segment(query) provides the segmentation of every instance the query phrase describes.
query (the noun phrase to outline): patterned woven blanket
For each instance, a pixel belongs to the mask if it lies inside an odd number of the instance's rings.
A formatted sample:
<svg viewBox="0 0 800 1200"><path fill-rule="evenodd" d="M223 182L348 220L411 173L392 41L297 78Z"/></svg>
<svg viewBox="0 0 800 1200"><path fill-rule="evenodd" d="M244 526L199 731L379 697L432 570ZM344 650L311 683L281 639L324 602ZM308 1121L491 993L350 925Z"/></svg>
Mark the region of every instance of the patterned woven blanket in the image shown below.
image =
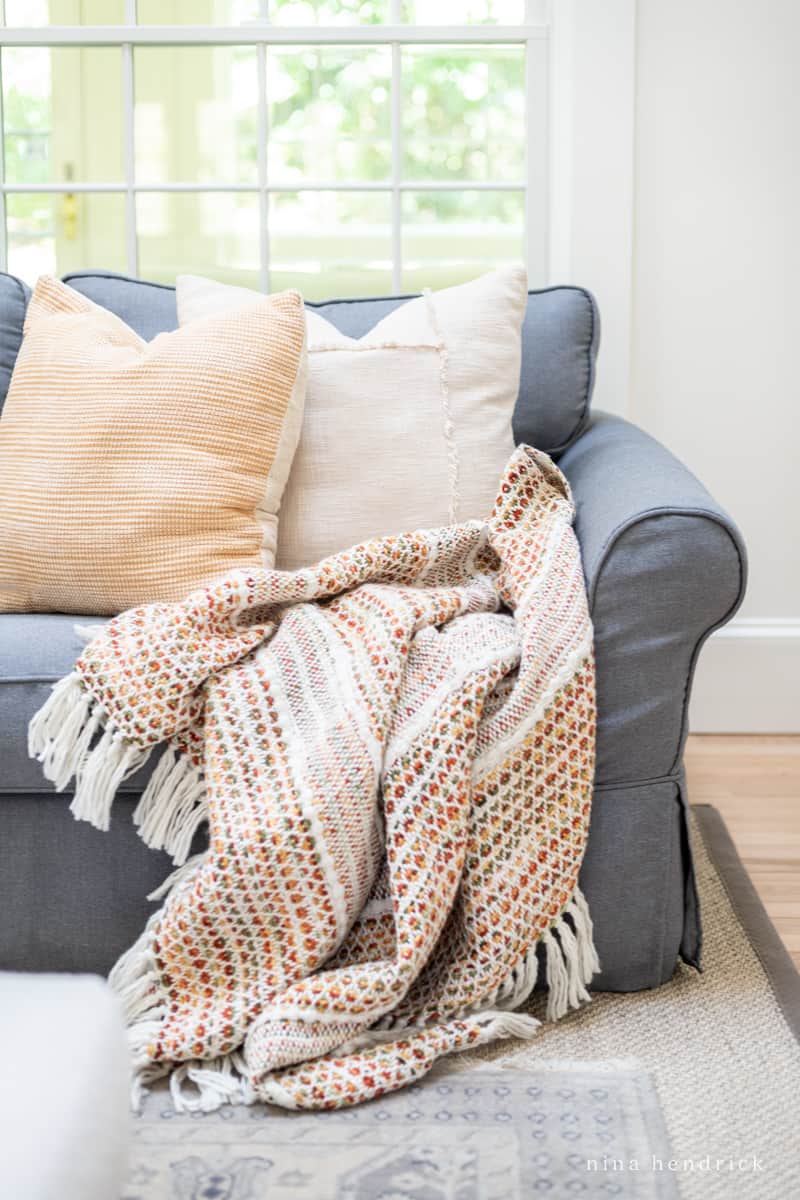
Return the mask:
<svg viewBox="0 0 800 1200"><path fill-rule="evenodd" d="M549 1019L589 998L585 987L598 967L587 906L576 885L588 824L593 773L595 713L592 637L568 486L546 455L520 446L507 467L491 519L371 541L297 573L237 572L179 604L150 606L123 613L97 634L30 724L30 750L60 790L75 778L74 815L106 830L115 791L159 743L168 742L133 816L146 843L170 851L179 867L154 897L165 901L110 975L126 1011L135 1066L134 1101L151 1079L168 1072L178 1107L203 1109L261 1098L290 1108L326 1108L359 1102L401 1086L425 1073L438 1056L499 1037L531 1035L538 1022L517 1012L541 976L549 989ZM188 859L197 828L208 821L208 849Z"/></svg>

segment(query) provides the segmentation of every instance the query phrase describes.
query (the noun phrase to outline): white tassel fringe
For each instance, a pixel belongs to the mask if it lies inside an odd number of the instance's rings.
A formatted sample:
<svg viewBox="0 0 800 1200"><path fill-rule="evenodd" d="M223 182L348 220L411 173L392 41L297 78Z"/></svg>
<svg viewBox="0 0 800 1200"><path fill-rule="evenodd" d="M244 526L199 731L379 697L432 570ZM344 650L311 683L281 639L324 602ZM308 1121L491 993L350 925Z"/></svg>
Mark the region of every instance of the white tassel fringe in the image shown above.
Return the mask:
<svg viewBox="0 0 800 1200"><path fill-rule="evenodd" d="M179 1113L192 1112L212 1112L225 1105L244 1105L254 1103L258 1098L246 1078L246 1068L241 1055L235 1052L230 1054L206 1061L196 1060L182 1064L174 1069L170 1077L170 1090L175 1111Z"/></svg>
<svg viewBox="0 0 800 1200"><path fill-rule="evenodd" d="M108 983L119 999L126 1022L130 1027L143 1020L156 1019L163 1014L163 1002L159 990L159 977L152 949L153 931L158 913L151 916L139 938L118 960L108 976Z"/></svg>
<svg viewBox="0 0 800 1200"><path fill-rule="evenodd" d="M110 973L107 981L119 999L128 1029L128 1043L131 1055L131 1108L138 1112L151 1082L169 1073L171 1064L156 1062L150 1056L150 1048L157 1039L167 1009L160 988L159 976L152 950L154 926L159 914L155 913L149 920L138 940L120 957Z"/></svg>
<svg viewBox="0 0 800 1200"><path fill-rule="evenodd" d="M152 914L139 938L118 960L108 976L108 983L119 999L128 1031L128 1042L131 1055L132 1078L131 1085L131 1105L134 1111L139 1111L151 1082L172 1072L172 1064L153 1061L149 1050L157 1040L167 1010L166 999L161 990L159 974L153 951L156 924L161 911ZM147 899L163 899L170 893L190 884L205 856L199 853L176 870ZM197 1063L192 1066L206 1069L210 1065Z"/></svg>
<svg viewBox="0 0 800 1200"><path fill-rule="evenodd" d="M79 713L83 719L91 707L91 698L76 673L72 672L52 686L51 693L46 702L31 719L28 729L28 749L30 757L35 758L52 768L54 753L52 747L63 727L70 719L73 713Z"/></svg>
<svg viewBox="0 0 800 1200"><path fill-rule="evenodd" d="M79 769L76 779L75 794L70 808L76 819L85 820L100 830L107 831L110 824L110 812L114 797L122 781L145 763L150 753L150 749L144 750L127 741L120 732L107 727L97 745L89 751Z"/></svg>
<svg viewBox="0 0 800 1200"><path fill-rule="evenodd" d="M125 739L122 733L106 724L107 716L75 672L56 683L48 700L30 721L28 736L29 754L41 761L44 775L62 792L74 777L75 791L71 809L74 816L102 830L109 829L111 804L121 783L148 760L152 748L142 748ZM186 862L196 831L208 817L203 776L183 753L165 750L134 811L134 820L146 845L169 852L177 866ZM99 731L100 739L91 745Z"/></svg>
<svg viewBox="0 0 800 1200"><path fill-rule="evenodd" d="M148 894L147 899L151 901L164 900L171 892L176 891L193 878L199 866L205 858L205 853L201 852L193 856L169 875L158 887Z"/></svg>
<svg viewBox="0 0 800 1200"><path fill-rule="evenodd" d="M572 919L578 941L578 951L580 958L580 969L584 982L588 984L592 977L600 971L600 962L594 945L593 934L593 925L588 904L582 892L576 887L572 899L565 909Z"/></svg>
<svg viewBox="0 0 800 1200"><path fill-rule="evenodd" d="M497 990L492 1001L498 1008L512 1010L521 1006L533 992L537 981L539 968L539 959L536 943L529 950L526 956L510 974L506 981Z"/></svg>
<svg viewBox="0 0 800 1200"><path fill-rule="evenodd" d="M546 955L547 982L549 991L546 1013L547 1020L556 1021L570 1011L592 1000L587 988L592 978L599 970L600 966L593 940L593 927L587 902L578 887L561 917L548 931L543 939Z"/></svg>
<svg viewBox="0 0 800 1200"><path fill-rule="evenodd" d="M74 671L54 685L51 695L29 724L28 739L29 754L42 763L44 775L62 792L75 777L75 792L71 808L74 816L102 830L109 828L111 806L118 787L131 774L146 762L151 751L126 740L121 732L103 724L107 714L92 698ZM92 740L101 728L104 733L92 748Z"/></svg>
<svg viewBox="0 0 800 1200"><path fill-rule="evenodd" d="M194 767L186 754L166 748L137 805L133 818L145 843L152 848L167 850L177 866L186 862L195 833L208 816L203 775Z"/></svg>

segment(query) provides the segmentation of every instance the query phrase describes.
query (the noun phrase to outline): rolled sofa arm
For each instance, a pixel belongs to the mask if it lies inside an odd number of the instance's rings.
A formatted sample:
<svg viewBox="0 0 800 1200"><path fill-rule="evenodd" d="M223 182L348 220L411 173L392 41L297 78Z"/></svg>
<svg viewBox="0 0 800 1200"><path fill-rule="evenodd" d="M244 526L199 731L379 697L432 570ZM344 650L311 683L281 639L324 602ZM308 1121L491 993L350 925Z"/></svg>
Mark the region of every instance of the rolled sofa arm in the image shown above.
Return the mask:
<svg viewBox="0 0 800 1200"><path fill-rule="evenodd" d="M687 725L687 708L695 662L705 637L732 617L743 597L746 580L746 556L742 537L732 520L691 473L657 441L624 419L598 412L575 443L561 457L558 463L570 482L577 509L576 525L595 630L598 701L597 785L629 784L674 777L680 772Z"/></svg>

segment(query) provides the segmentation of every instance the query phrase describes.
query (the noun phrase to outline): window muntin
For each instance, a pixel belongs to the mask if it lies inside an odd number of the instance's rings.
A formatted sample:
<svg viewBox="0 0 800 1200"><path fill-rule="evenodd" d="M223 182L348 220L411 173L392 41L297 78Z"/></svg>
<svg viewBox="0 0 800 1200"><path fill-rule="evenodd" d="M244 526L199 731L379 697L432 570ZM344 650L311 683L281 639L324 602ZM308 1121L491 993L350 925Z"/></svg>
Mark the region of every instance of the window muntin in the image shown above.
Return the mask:
<svg viewBox="0 0 800 1200"><path fill-rule="evenodd" d="M32 282L39 272L103 266L170 282L178 271L191 271L267 289L295 285L311 297L370 294L457 283L503 262L526 259L532 284L546 278L547 84L547 26L525 24L522 0L450 0L434 5L415 0L269 0L269 22L263 0L124 0L121 20L115 0L6 0L6 30L0 31L4 143L0 226L7 269ZM37 19L33 32L14 31L22 8ZM422 26L449 9L463 23Z"/></svg>

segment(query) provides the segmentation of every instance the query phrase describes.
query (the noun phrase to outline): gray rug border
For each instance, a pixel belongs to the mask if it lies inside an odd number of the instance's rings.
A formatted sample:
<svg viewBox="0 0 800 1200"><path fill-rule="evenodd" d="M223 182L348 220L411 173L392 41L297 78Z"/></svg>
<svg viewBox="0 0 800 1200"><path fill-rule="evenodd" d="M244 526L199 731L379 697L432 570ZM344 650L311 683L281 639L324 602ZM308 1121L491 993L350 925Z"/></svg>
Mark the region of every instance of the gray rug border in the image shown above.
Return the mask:
<svg viewBox="0 0 800 1200"><path fill-rule="evenodd" d="M795 1038L800 1042L800 975L773 924L743 864L721 813L711 804L696 804L690 806L706 850L721 881L734 912L758 957L771 986L782 1015Z"/></svg>

